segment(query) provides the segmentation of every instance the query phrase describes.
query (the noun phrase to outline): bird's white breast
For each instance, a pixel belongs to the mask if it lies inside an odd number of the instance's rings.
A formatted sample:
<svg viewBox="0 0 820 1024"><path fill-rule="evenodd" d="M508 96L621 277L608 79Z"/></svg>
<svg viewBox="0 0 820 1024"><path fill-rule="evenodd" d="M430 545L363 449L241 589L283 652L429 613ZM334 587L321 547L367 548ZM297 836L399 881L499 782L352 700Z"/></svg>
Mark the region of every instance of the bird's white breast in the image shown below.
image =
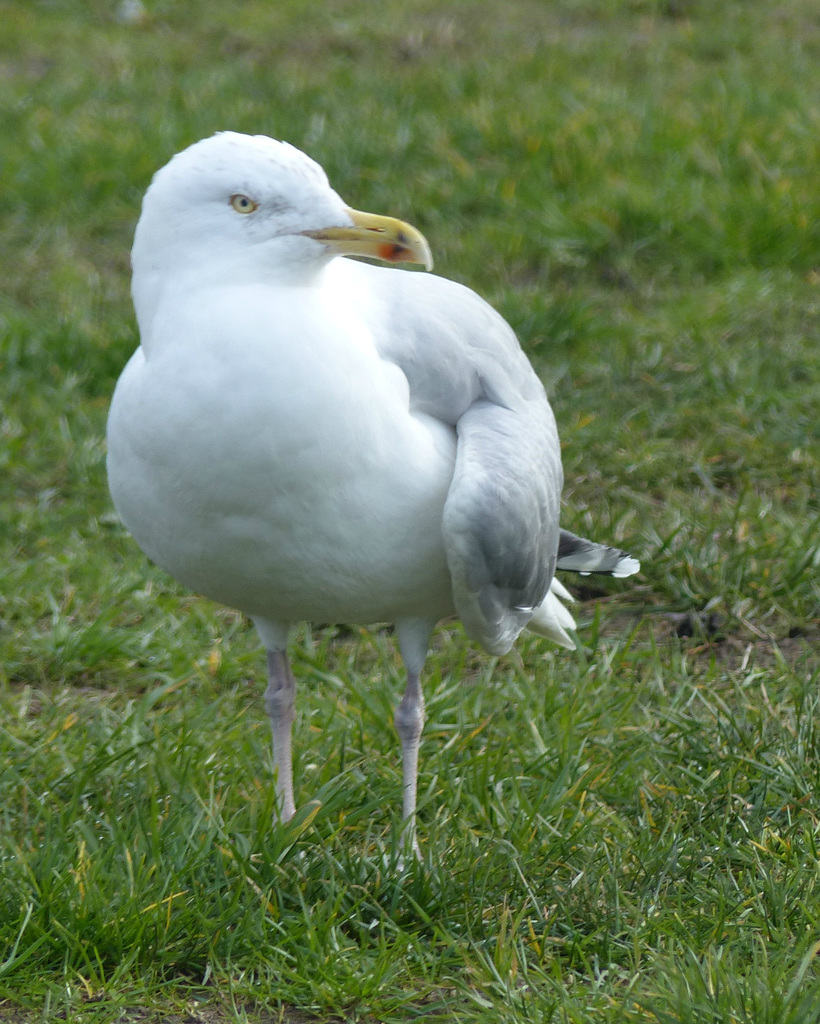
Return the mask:
<svg viewBox="0 0 820 1024"><path fill-rule="evenodd" d="M127 366L116 388L109 420L109 476L113 499L125 524L152 559L193 589L253 615L272 619L368 622L420 615L437 617L451 611L450 585L441 535L442 510L453 471L455 440L453 429L427 416L410 413L405 374L378 356L367 323L367 303L353 304L332 289L273 288L258 284L197 291L159 305L148 336Z"/></svg>

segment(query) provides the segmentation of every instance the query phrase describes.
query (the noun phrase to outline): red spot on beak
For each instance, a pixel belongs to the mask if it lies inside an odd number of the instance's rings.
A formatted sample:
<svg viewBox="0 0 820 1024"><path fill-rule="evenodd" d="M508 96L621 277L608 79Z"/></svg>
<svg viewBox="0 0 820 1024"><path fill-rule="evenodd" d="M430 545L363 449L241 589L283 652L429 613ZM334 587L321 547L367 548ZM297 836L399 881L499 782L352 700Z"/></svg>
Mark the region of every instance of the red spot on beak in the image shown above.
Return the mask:
<svg viewBox="0 0 820 1024"><path fill-rule="evenodd" d="M406 258L407 250L400 245L392 243L386 243L378 247L378 257L387 262L399 262Z"/></svg>

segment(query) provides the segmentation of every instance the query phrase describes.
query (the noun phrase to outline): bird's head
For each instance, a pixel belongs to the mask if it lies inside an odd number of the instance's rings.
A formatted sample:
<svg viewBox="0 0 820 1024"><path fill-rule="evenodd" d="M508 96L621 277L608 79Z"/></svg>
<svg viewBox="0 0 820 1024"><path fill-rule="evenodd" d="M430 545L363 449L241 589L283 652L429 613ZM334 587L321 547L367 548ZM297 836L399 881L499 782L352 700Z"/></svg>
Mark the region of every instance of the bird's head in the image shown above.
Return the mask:
<svg viewBox="0 0 820 1024"><path fill-rule="evenodd" d="M330 186L322 167L292 145L265 137L223 131L180 152L156 174L146 194L132 252L136 296L139 276L189 274L207 266L209 274L223 280L249 274L309 275L335 255L370 256L391 263L419 263L431 270L432 260L428 244L420 232L405 222L350 209Z"/></svg>

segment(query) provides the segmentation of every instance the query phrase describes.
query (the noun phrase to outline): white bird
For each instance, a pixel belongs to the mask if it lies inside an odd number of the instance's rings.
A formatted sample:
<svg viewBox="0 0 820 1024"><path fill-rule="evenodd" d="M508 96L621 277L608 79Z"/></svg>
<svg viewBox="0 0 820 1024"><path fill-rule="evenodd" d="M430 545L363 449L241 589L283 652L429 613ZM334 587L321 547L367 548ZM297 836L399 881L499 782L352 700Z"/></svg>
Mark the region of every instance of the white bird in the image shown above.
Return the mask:
<svg viewBox="0 0 820 1024"><path fill-rule="evenodd" d="M507 652L525 626L571 648L572 618L557 598L570 596L554 578L555 567L625 576L638 571L638 561L617 550L574 537L559 528L562 470L555 421L542 386L508 324L474 292L447 279L344 259L353 255L432 266L428 245L418 230L400 221L351 210L331 188L322 167L291 145L264 137L224 132L190 146L157 172L144 200L132 251L132 292L142 341L117 383L108 420L108 474L113 501L124 523L147 555L188 587L251 616L268 654L266 706L271 721L279 817L286 821L295 814L291 748L295 685L285 649L294 622L394 623L408 682L394 719L402 745L404 834L415 846L416 777L424 708L420 678L433 625L446 616L459 615L468 635L494 655Z"/></svg>

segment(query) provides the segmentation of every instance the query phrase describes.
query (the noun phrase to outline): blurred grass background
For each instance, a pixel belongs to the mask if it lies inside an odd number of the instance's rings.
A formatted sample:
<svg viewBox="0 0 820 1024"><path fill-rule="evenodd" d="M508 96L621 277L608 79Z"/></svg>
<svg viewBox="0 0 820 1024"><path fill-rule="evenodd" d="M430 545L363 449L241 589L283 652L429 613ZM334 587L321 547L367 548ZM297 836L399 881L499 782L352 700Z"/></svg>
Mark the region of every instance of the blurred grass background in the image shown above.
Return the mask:
<svg viewBox="0 0 820 1024"><path fill-rule="evenodd" d="M813 1L707 3L703 0L417 0L217 3L0 0L0 706L0 1020L220 1019L345 1019L358 1020L788 1022L820 1021L817 819L820 771L817 726L820 401L820 12ZM104 428L109 394L137 339L128 292L130 239L150 175L184 145L224 128L282 137L311 153L351 205L410 219L430 238L438 272L476 288L510 319L549 389L565 446L566 526L632 549L645 566L637 582L575 585L584 651L569 656L531 638L497 663L473 649L453 623L439 630L426 683L430 712L422 752L424 866L402 877L389 858L397 833L400 784L391 710L402 682L392 642L380 630L303 630L298 639L297 789L307 811L290 829L273 829L261 654L242 617L189 595L144 559L113 516L104 478Z"/></svg>

